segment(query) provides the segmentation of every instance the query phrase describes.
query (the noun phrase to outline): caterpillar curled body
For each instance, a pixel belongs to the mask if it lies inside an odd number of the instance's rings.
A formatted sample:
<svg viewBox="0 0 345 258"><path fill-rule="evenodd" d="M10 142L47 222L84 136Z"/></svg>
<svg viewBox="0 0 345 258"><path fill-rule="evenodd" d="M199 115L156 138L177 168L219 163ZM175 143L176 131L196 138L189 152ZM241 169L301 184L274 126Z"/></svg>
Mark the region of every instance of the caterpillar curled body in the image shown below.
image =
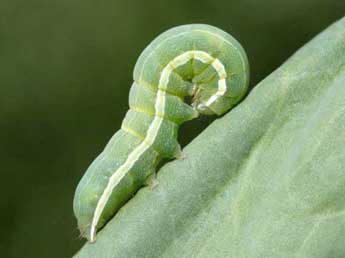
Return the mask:
<svg viewBox="0 0 345 258"><path fill-rule="evenodd" d="M129 110L124 119L120 130L115 133L103 151L93 162L88 169L77 187L74 200L74 211L81 234L93 242L97 233L116 212L146 181L149 176L155 173L156 164L163 158L175 158L181 156L181 150L177 140L178 127L184 122L197 117L201 114L223 114L240 101L247 91L249 76L249 71L247 57L241 45L231 36L225 32L213 26L200 24L193 24L176 27L165 32L156 38L141 54L135 66L134 73L134 79L129 96ZM188 95L192 99L190 104L184 102Z"/></svg>

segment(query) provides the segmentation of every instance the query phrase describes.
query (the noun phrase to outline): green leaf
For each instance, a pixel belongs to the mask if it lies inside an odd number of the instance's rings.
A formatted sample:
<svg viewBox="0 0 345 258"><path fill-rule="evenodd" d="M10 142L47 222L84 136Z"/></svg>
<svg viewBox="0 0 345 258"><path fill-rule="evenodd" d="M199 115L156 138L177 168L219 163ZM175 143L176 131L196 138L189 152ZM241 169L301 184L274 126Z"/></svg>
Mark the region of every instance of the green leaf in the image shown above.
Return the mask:
<svg viewBox="0 0 345 258"><path fill-rule="evenodd" d="M300 50L277 70L256 86L243 102L222 118L217 120L184 149L185 159L167 163L158 173L158 186L153 189L146 187L141 189L116 215L99 234L96 244L86 244L74 258L111 258L115 257L144 258L164 257L168 258L281 257L314 257L336 258L345 257L345 19L342 19L322 33Z"/></svg>

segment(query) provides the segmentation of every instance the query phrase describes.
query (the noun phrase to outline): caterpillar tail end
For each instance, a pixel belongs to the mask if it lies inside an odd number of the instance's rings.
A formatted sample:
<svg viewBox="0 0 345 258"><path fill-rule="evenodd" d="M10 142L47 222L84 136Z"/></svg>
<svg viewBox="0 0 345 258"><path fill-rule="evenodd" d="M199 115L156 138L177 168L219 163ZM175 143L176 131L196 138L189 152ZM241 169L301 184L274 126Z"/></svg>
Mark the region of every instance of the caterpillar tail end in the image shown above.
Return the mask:
<svg viewBox="0 0 345 258"><path fill-rule="evenodd" d="M96 241L96 228L93 224L90 229L89 243L95 243Z"/></svg>

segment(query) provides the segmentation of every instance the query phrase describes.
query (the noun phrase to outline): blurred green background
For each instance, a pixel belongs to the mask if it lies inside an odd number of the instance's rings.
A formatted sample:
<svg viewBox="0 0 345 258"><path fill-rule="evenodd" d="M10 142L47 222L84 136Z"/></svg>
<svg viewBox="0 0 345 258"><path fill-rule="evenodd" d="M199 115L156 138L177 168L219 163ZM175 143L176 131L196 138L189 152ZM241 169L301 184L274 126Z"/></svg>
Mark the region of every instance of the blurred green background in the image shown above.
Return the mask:
<svg viewBox="0 0 345 258"><path fill-rule="evenodd" d="M79 237L72 209L72 203L75 187L88 165L102 149L112 135L119 127L127 108L128 91L132 81L132 71L137 58L145 46L158 34L173 26L188 23L208 23L219 27L229 32L242 43L247 52L251 66L251 86L255 85L316 34L345 14L345 1L335 0L299 0L285 1L229 0L207 1L177 0L173 1L65 0L1 0L0 5L0 144L1 169L0 202L1 212L0 257L71 257L84 242ZM181 128L180 140L184 145L197 135L211 120L202 118Z"/></svg>

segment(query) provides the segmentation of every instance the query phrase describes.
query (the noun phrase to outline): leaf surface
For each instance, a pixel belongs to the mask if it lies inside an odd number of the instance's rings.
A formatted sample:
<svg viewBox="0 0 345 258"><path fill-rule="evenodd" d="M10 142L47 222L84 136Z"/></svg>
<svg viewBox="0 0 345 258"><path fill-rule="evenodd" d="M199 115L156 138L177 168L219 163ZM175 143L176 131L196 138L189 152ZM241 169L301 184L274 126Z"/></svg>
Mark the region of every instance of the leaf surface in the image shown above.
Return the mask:
<svg viewBox="0 0 345 258"><path fill-rule="evenodd" d="M158 173L158 186L153 189L146 187L141 189L116 215L98 235L97 242L83 247L74 258L192 258L221 258L228 257L245 258L253 257L338 258L345 257L345 19L343 18L323 32L302 48L278 69L256 86L243 102L226 115L213 123L184 149L186 159L169 162Z"/></svg>

